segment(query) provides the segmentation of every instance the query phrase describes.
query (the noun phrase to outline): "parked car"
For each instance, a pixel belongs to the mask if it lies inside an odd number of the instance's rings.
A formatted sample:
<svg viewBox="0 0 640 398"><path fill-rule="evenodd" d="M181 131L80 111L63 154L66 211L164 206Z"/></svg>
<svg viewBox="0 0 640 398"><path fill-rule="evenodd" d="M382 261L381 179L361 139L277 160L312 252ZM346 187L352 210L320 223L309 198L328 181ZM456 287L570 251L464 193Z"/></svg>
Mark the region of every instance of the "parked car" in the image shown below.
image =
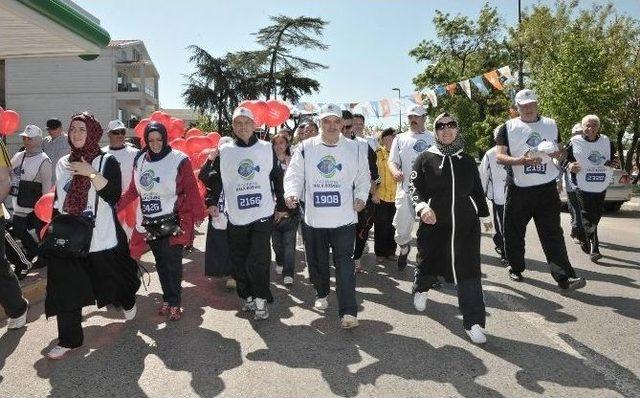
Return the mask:
<svg viewBox="0 0 640 398"><path fill-rule="evenodd" d="M611 183L607 189L604 207L606 211L613 212L618 211L625 202L630 200L632 195L632 187L629 176L624 170L615 169L613 174ZM560 195L561 201L566 205L567 197L563 178L563 186Z"/></svg>

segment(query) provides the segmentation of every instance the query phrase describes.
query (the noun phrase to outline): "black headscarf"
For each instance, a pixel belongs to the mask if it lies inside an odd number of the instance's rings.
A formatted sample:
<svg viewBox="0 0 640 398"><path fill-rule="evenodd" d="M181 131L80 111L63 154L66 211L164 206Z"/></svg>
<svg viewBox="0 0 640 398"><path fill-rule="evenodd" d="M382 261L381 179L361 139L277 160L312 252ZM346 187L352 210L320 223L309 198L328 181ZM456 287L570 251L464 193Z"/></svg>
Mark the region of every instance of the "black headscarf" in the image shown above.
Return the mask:
<svg viewBox="0 0 640 398"><path fill-rule="evenodd" d="M167 131L164 125L156 121L151 121L146 127L144 131L144 135L145 147L143 151L147 152L150 161L157 161L163 159L172 149L168 142L168 136ZM155 153L149 148L148 144L148 140L149 134L154 131L160 133L162 140L162 148L159 153Z"/></svg>
<svg viewBox="0 0 640 398"><path fill-rule="evenodd" d="M446 156L450 156L464 149L464 138L459 128L454 141L449 144L444 144L440 142L438 137L438 133L435 127L438 122L444 117L448 117L452 119L457 122L457 119L453 116L447 113L443 113L438 115L434 121L434 125L435 145L442 154Z"/></svg>

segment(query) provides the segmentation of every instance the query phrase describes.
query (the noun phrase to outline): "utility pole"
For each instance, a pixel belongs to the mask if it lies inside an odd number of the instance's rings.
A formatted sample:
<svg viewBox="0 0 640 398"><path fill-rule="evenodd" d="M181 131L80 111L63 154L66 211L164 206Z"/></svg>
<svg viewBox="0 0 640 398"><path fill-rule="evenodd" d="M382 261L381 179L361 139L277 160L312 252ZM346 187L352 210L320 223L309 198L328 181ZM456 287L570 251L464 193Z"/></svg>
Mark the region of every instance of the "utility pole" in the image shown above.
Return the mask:
<svg viewBox="0 0 640 398"><path fill-rule="evenodd" d="M519 62L518 69L519 67L518 76L518 80L519 90L522 90L524 88L523 77L523 56L522 45L520 42L519 49L519 57L518 64ZM521 5L521 0L518 0L518 27L520 30L522 20Z"/></svg>

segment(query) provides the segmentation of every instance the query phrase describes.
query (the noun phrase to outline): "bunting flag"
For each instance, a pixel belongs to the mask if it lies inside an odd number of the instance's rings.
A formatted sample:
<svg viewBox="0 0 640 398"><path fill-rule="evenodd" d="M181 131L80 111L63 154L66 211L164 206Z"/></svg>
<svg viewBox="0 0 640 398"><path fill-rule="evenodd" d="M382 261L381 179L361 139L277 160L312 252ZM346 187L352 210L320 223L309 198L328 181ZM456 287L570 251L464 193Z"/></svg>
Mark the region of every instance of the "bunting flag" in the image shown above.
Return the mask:
<svg viewBox="0 0 640 398"><path fill-rule="evenodd" d="M509 66L504 66L502 67L497 69L499 73L503 76L509 81L513 79L513 77Z"/></svg>
<svg viewBox="0 0 640 398"><path fill-rule="evenodd" d="M469 99L471 99L471 92L470 83L468 79L459 82L460 86Z"/></svg>
<svg viewBox="0 0 640 398"><path fill-rule="evenodd" d="M425 92L425 94L430 102L431 102L432 107L436 108L438 104L437 97L437 96L434 90L432 89L427 89Z"/></svg>
<svg viewBox="0 0 640 398"><path fill-rule="evenodd" d="M456 92L457 88L457 83L451 83L446 86L446 89L449 94L449 95L454 96Z"/></svg>
<svg viewBox="0 0 640 398"><path fill-rule="evenodd" d="M486 85L485 80L489 82L493 88L502 91L505 89L505 84L513 80L512 72L509 66L502 67L482 74L474 77L457 82L425 89L423 92L416 92L393 99L385 98L381 100L373 101L366 101L358 103L349 102L342 103L343 109L350 110L362 114L366 117L370 116L385 117L396 115L400 112L404 111L410 104L417 104L425 106L430 105L434 107L438 107L438 97L447 94L453 96L457 94L457 86L460 85L461 90L468 98L472 98L471 82L475 86L482 96L490 95L491 89ZM301 102L295 105L295 110L301 114L317 114L324 103Z"/></svg>
<svg viewBox="0 0 640 398"><path fill-rule="evenodd" d="M500 81L500 79L496 70L495 70L488 72L483 75L495 88L499 90L503 90L505 88L504 87Z"/></svg>
<svg viewBox="0 0 640 398"><path fill-rule="evenodd" d="M488 89L485 85L482 79L482 76L476 76L472 78L471 79L471 80L483 96L484 95L489 95L490 93Z"/></svg>
<svg viewBox="0 0 640 398"><path fill-rule="evenodd" d="M389 99L385 98L380 101L380 107L382 112L382 117L387 117L391 115L391 105Z"/></svg>

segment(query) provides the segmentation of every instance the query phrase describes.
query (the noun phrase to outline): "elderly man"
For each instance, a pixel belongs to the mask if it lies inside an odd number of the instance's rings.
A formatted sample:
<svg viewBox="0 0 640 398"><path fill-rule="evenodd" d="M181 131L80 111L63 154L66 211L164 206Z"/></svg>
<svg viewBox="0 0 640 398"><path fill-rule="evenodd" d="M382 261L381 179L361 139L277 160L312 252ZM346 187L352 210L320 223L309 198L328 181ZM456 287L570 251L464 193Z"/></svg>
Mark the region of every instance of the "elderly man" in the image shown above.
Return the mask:
<svg viewBox="0 0 640 398"><path fill-rule="evenodd" d="M42 139L42 146L44 153L48 156L52 163L52 170L56 170L56 166L59 159L70 153L70 148L67 135L63 132L61 120L55 119L49 119L46 123L46 128L49 134L50 135ZM56 174L55 171L52 175L52 183L55 183Z"/></svg>
<svg viewBox="0 0 640 398"><path fill-rule="evenodd" d="M268 318L267 302L273 300L269 285L269 274L271 259L270 239L274 221L274 208L276 223L287 214L283 194L283 171L281 167L277 167L278 163L270 142L258 139L254 132L255 128L254 115L248 108L240 107L234 111L232 121L234 140L220 145L218 157L213 161L206 201L210 216L216 219L219 215L219 199L224 190L224 207L228 216L227 230L230 256L234 271L237 292L242 301L242 311L255 311L254 320L262 320Z"/></svg>
<svg viewBox="0 0 640 398"><path fill-rule="evenodd" d="M102 148L102 151L114 155L120 164L122 179L122 192L124 193L128 188L131 180L133 169L134 160L139 151L134 147L125 143L126 135L126 129L124 123L120 120L116 119L108 123L108 131L109 145Z"/></svg>
<svg viewBox="0 0 640 398"><path fill-rule="evenodd" d="M516 94L515 100L520 116L509 120L499 128L496 138L496 158L498 163L507 166L507 192L505 201L504 218L505 254L509 264L508 269L509 277L515 281L523 281L522 273L525 269L525 237L527 224L533 218L552 275L559 287L561 293L584 287L586 283L585 279L576 277L576 273L569 261L560 223L560 200L556 185L558 170L551 159L560 158L564 153L557 148L560 139L555 120L538 115L538 98L532 90L524 89Z"/></svg>
<svg viewBox="0 0 640 398"><path fill-rule="evenodd" d="M408 110L409 132L397 134L392 143L388 164L391 172L398 185L395 199L396 211L392 225L396 228L394 239L400 247L400 251L397 261L398 270L403 270L407 264L407 258L409 253L412 230L415 223L415 214L409 193L409 183L414 161L418 155L428 149L434 142L433 133L425 130L426 110L422 105L414 105Z"/></svg>
<svg viewBox="0 0 640 398"><path fill-rule="evenodd" d="M320 115L321 132L319 136L308 139L299 145L294 154L285 175L284 185L286 202L289 208L295 208L304 196L304 219L303 226L306 256L310 278L316 290L315 309L324 310L328 307L327 297L330 291L329 249L332 249L336 272L336 289L339 307L338 312L341 319L341 327L347 329L358 326L357 315L357 303L355 297L355 267L353 257L356 225L358 221L357 213L364 208L371 184L366 151L359 150L359 144L341 135L343 121L341 109L337 105L327 104L322 107Z"/></svg>

